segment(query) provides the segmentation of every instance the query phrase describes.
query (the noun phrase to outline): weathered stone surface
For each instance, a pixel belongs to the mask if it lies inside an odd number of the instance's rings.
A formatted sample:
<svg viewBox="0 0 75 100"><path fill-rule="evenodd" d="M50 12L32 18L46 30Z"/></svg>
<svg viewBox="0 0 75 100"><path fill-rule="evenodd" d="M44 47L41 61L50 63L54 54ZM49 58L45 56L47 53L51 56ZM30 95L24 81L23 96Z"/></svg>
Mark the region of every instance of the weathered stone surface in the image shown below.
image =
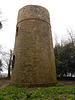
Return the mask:
<svg viewBox="0 0 75 100"><path fill-rule="evenodd" d="M35 6L32 5L28 5L30 6L26 6L19 10L18 16L19 14L17 21L17 23L19 23L24 20L29 19L33 19L33 18L45 21L49 23L50 23L49 13L48 12L46 8L39 6L33 5Z"/></svg>
<svg viewBox="0 0 75 100"><path fill-rule="evenodd" d="M47 86L55 84L57 81L56 77L55 60L53 48L52 40L51 25L50 27L49 15L48 11L44 8L40 6L37 6L29 5L20 9L20 10L18 14L17 28L16 33L15 45L14 52L14 62L12 74L11 81L10 83L13 85L20 86Z"/></svg>

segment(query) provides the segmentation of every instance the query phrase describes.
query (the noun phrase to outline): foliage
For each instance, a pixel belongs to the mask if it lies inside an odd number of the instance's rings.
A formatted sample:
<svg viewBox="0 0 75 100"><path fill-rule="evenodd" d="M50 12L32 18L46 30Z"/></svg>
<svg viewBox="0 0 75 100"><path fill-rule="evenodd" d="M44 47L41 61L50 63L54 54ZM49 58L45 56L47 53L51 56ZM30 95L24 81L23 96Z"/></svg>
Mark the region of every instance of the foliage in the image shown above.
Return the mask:
<svg viewBox="0 0 75 100"><path fill-rule="evenodd" d="M46 87L42 88L38 87L34 88L19 88L12 86L8 86L6 87L1 90L0 91L0 100L62 100L60 99L67 100L75 100L75 86L67 86L53 87L48 87L44 88Z"/></svg>
<svg viewBox="0 0 75 100"><path fill-rule="evenodd" d="M68 76L67 75L67 73L69 73L74 74L75 72L75 56L73 52L73 50L72 43L68 43L64 45L59 45L59 44L55 46L54 50L55 56L56 69L57 75L63 76L64 75Z"/></svg>
<svg viewBox="0 0 75 100"><path fill-rule="evenodd" d="M57 87L62 86L64 86L64 84L59 82L56 84Z"/></svg>

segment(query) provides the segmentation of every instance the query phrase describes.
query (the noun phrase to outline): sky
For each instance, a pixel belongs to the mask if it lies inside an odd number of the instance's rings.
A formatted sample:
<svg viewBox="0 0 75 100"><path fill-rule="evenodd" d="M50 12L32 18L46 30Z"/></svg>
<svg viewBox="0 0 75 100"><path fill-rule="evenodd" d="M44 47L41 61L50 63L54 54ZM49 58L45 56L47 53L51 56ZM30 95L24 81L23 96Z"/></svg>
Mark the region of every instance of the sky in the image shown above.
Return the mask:
<svg viewBox="0 0 75 100"><path fill-rule="evenodd" d="M0 14L0 22L1 20L3 24L3 28L4 29L0 30L0 45L2 45L9 50L9 49L13 49L14 47L15 38L16 30L17 18L19 9L27 5L39 5L45 7L47 10L48 8L48 10L50 14L50 21L52 32L53 41L55 41L55 34L56 34L58 38L58 42L62 41L60 40L66 38L67 30L69 28L73 28L71 29L75 30L75 0L0 0L0 12L1 10L2 14ZM2 20L7 20L5 21Z"/></svg>

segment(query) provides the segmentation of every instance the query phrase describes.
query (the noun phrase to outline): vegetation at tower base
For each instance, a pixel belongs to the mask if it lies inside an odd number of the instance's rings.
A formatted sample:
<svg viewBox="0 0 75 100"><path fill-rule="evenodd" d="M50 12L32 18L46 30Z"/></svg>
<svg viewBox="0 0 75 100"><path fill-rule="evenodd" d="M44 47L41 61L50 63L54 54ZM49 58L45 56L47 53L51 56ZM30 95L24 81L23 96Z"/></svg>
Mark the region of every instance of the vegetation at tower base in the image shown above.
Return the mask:
<svg viewBox="0 0 75 100"><path fill-rule="evenodd" d="M14 51L13 62L13 68L12 73L11 80L10 84L12 85L19 86L46 86L53 85L57 83L56 74L55 64L55 60L53 48L52 37L51 29L49 15L48 11L43 7L39 6L31 5L29 5L24 7L19 10L17 24L16 31L16 35Z"/></svg>
<svg viewBox="0 0 75 100"><path fill-rule="evenodd" d="M57 84L58 86L50 87L46 87L42 88L42 87L37 88L39 87L31 88L27 88L23 87L25 88L20 88L13 86L7 86L4 88L0 90L0 100L75 100L75 85L73 86L67 85L69 86L66 85L60 86Z"/></svg>

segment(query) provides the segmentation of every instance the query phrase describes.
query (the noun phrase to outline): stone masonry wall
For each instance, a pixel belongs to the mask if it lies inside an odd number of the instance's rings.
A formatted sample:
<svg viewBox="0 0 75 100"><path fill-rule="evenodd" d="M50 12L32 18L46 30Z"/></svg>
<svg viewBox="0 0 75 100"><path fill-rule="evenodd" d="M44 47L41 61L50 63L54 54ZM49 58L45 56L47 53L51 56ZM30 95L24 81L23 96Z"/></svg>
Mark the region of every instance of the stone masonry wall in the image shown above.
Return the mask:
<svg viewBox="0 0 75 100"><path fill-rule="evenodd" d="M55 61L53 47L52 40L52 36L50 22L49 15L48 11L44 8L40 6L29 5L20 9L18 16L17 27L16 31L15 46L14 53L15 59L12 73L11 82L9 82L13 85L20 86L48 86L56 83L57 81L56 76Z"/></svg>

